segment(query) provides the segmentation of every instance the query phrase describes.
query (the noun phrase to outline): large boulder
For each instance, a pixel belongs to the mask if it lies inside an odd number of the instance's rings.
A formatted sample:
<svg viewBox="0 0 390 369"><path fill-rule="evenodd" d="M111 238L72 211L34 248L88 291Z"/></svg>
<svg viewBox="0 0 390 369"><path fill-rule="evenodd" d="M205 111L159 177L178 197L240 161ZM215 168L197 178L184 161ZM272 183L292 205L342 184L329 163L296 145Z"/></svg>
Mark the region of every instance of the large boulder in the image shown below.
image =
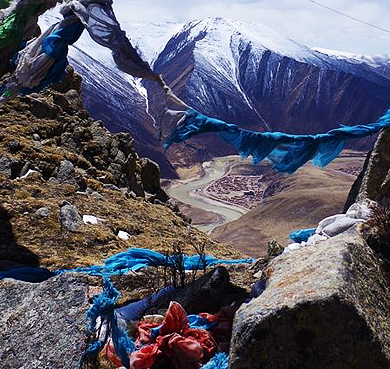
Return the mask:
<svg viewBox="0 0 390 369"><path fill-rule="evenodd" d="M230 355L230 369L256 368L301 369L344 368L342 369L390 368L390 297L388 285L377 258L357 233L353 232L342 234L326 241L275 258L266 271L268 277L267 288L259 297L240 307L235 317Z"/></svg>
<svg viewBox="0 0 390 369"><path fill-rule="evenodd" d="M0 368L39 369L45 369L66 368L73 369L77 368L86 346L86 333L87 321L86 312L89 307L88 298L88 287L86 277L72 274L63 274L38 284L18 281L11 279L5 279L0 282Z"/></svg>
<svg viewBox="0 0 390 369"><path fill-rule="evenodd" d="M345 205L345 210L356 201L361 201L367 199L372 200L384 205L390 205L390 129L384 129L380 134L376 142L372 151L368 155L361 173L360 174L353 185L348 196L347 202Z"/></svg>

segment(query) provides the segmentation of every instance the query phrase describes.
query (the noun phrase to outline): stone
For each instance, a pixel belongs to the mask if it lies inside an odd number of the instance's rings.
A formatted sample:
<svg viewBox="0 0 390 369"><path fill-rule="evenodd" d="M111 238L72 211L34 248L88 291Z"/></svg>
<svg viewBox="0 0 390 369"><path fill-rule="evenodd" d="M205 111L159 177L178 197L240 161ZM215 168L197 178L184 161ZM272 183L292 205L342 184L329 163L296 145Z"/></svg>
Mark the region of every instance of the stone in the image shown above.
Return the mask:
<svg viewBox="0 0 390 369"><path fill-rule="evenodd" d="M8 157L4 156L0 157L0 175L2 175L6 177L7 178L11 178L12 176L12 169L11 165L12 165L11 161Z"/></svg>
<svg viewBox="0 0 390 369"><path fill-rule="evenodd" d="M81 170L75 168L72 162L68 161L69 160L64 159L60 164L59 168L58 168L56 180L54 180L54 183L60 183L60 184L64 183L69 184L75 186L76 190L80 191L86 189L86 182L84 176L84 172Z"/></svg>
<svg viewBox="0 0 390 369"><path fill-rule="evenodd" d="M168 294L162 299L156 302L152 312L158 311L159 309L168 308L169 304L172 300L179 302L188 314L195 314L203 312L215 313L220 309L226 296L230 290L229 273L225 267L220 266L202 276L184 288L175 290ZM198 267L201 271L202 266Z"/></svg>
<svg viewBox="0 0 390 369"><path fill-rule="evenodd" d="M137 196L134 191L129 191L128 194L130 198L135 199L137 198Z"/></svg>
<svg viewBox="0 0 390 369"><path fill-rule="evenodd" d="M75 169L73 163L65 159L60 164L58 171L57 178L60 183L64 183L75 184Z"/></svg>
<svg viewBox="0 0 390 369"><path fill-rule="evenodd" d="M30 98L30 102L31 108L30 106L31 113L37 117L38 118L42 118L55 119L58 115L60 111L59 107L50 103L47 99L43 98Z"/></svg>
<svg viewBox="0 0 390 369"><path fill-rule="evenodd" d="M84 276L67 273L49 279L39 284L18 281L11 279L0 280L0 309L1 313L0 320L0 368L35 369L51 369L55 368L72 369L77 368L81 357L86 347L86 330L88 323L86 313L89 307L87 278Z"/></svg>
<svg viewBox="0 0 390 369"><path fill-rule="evenodd" d="M115 185L111 183L106 183L108 184L103 184L103 187L106 189L114 191L120 192L120 189Z"/></svg>
<svg viewBox="0 0 390 369"><path fill-rule="evenodd" d="M323 242L276 257L264 272L268 279L266 289L260 296L241 306L235 315L231 345L229 369L279 368L325 369L390 368L390 294L388 283L377 258L356 231L342 234Z"/></svg>
<svg viewBox="0 0 390 369"><path fill-rule="evenodd" d="M367 199L372 200L383 205L390 205L390 129L386 128L380 133L372 151L368 154L361 173L355 181L350 191L344 210L348 209L354 202L361 201Z"/></svg>
<svg viewBox="0 0 390 369"><path fill-rule="evenodd" d="M22 144L18 141L14 140L7 142L7 146L9 150L11 153L15 153L22 149Z"/></svg>
<svg viewBox="0 0 390 369"><path fill-rule="evenodd" d="M94 190L91 194L91 196L97 199L103 199L103 197L99 192L95 191Z"/></svg>
<svg viewBox="0 0 390 369"><path fill-rule="evenodd" d="M59 221L62 227L67 230L70 231L75 232L83 222L81 217L76 208L72 205L68 203L66 203L61 206L59 216Z"/></svg>
<svg viewBox="0 0 390 369"><path fill-rule="evenodd" d="M39 135L40 134L34 133L33 136L34 141L41 141L41 139Z"/></svg>
<svg viewBox="0 0 390 369"><path fill-rule="evenodd" d="M35 212L36 217L37 216L38 217L44 218L49 216L50 214L50 210L48 208L44 207L40 208Z"/></svg>
<svg viewBox="0 0 390 369"><path fill-rule="evenodd" d="M160 169L158 164L147 158L141 158L141 178L143 187L145 191L155 194L160 190Z"/></svg>

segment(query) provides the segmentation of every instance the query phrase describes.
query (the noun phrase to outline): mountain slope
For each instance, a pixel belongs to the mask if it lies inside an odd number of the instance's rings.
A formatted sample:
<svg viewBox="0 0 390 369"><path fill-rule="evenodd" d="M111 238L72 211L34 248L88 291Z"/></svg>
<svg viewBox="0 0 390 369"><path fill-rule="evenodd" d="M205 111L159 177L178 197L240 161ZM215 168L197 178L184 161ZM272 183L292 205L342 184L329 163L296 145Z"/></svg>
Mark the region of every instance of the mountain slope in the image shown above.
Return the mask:
<svg viewBox="0 0 390 369"><path fill-rule="evenodd" d="M220 18L208 18L203 20L180 24L133 26L123 25L136 46L143 50L145 57L164 78L178 96L191 106L205 114L239 125L245 129L280 131L291 133L308 133L323 132L343 124L348 125L373 122L390 106L390 81L370 66L338 59L310 49L280 35L264 26L233 21ZM90 43L85 37L70 52L72 66L86 79L85 87L86 107L95 119L103 119L109 129L130 131L135 138L141 155L147 155L159 162L162 167L163 176L174 176L174 172L161 153L161 144L158 140L158 125L165 105L161 92L153 83L145 81L139 82L117 70L108 51ZM172 147L165 155L175 166L185 166L235 152L232 148L213 135L206 135ZM355 141L352 147L367 149L373 140Z"/></svg>
<svg viewBox="0 0 390 369"><path fill-rule="evenodd" d="M296 230L317 226L318 222L326 217L342 212L350 188L356 177L344 171L353 168L361 168L364 161L364 155L359 157L347 156L338 158L325 169L307 165L301 168L292 175L279 175L279 179L270 183L260 204L237 220L214 229L211 235L214 239L228 243L252 256L258 257L266 255L268 242L275 240L284 246L289 243L288 234Z"/></svg>

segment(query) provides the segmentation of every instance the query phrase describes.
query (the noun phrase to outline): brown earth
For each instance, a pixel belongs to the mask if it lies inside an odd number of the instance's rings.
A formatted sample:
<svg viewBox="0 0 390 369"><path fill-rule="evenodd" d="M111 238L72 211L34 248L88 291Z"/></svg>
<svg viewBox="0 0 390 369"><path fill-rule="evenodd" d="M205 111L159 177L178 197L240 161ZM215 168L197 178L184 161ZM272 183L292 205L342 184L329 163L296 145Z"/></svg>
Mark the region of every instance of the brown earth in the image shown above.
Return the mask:
<svg viewBox="0 0 390 369"><path fill-rule="evenodd" d="M315 227L319 221L328 216L342 212L348 193L359 169L362 167L365 155L357 153L345 152L342 156L323 169L308 164L292 175L280 175L268 184L268 196L263 199L260 205L247 213L237 220L216 228L210 236L217 240L228 243L248 254L257 257L266 255L269 241L275 240L283 245L289 244L288 233L303 228Z"/></svg>
<svg viewBox="0 0 390 369"><path fill-rule="evenodd" d="M124 150L129 151L126 161L118 165L109 155L118 143L119 136L110 135L105 129L88 117L86 111L71 105L62 92L47 89L44 94L15 99L4 106L0 112L0 250L1 269L15 265L39 265L53 269L70 268L104 263L105 258L131 247L142 247L163 252L171 250L174 244L186 253L196 254L196 247L205 246L205 253L224 258L242 257L242 253L229 246L212 240L189 224L170 204L146 198L140 180L142 163L135 152L128 145ZM64 230L59 221L60 206L65 201L74 205L81 216L85 214L93 215L103 220L97 224L82 224L75 232ZM75 166L75 184L61 183L53 178L64 158ZM119 229L131 235L130 240L124 241L117 237ZM46 217L38 216L35 212L44 206L51 213ZM26 178L19 179L26 167L37 171ZM104 133L95 140L88 136L97 130ZM125 180L121 170L114 171L118 166L127 167ZM70 147L63 145L66 138Z"/></svg>

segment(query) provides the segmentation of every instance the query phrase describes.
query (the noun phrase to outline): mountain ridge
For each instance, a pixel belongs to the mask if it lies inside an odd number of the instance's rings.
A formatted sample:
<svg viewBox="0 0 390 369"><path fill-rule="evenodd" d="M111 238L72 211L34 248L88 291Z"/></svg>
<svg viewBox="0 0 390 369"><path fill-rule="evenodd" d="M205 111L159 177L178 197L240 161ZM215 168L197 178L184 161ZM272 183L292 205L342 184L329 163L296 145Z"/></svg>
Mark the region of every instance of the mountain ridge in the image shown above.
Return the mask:
<svg viewBox="0 0 390 369"><path fill-rule="evenodd" d="M325 132L342 124L347 125L374 122L390 104L390 80L370 65L353 63L320 53L287 38L264 26L210 17L202 20L179 24L169 24L169 31L155 24L147 32L140 24L132 28L125 23L127 33L131 36L134 46L145 50L146 59L153 65L155 71L161 73L174 92L189 105L207 115L240 125L243 129L275 131L300 134ZM190 140L171 149L166 153L162 153L158 127L165 104L158 87L147 81L137 82L130 76L126 76L115 67L108 50L89 45L84 35L81 44L85 49L70 48L71 63L86 81L85 89L90 101L86 101L86 107L95 119L102 119L111 131L124 130L130 132L136 139L140 155L151 156L160 164L163 176L169 178L177 177L175 169L220 156L234 153L233 149L214 135L208 135ZM369 149L373 139L354 143L356 149ZM108 78L109 83L101 83Z"/></svg>

